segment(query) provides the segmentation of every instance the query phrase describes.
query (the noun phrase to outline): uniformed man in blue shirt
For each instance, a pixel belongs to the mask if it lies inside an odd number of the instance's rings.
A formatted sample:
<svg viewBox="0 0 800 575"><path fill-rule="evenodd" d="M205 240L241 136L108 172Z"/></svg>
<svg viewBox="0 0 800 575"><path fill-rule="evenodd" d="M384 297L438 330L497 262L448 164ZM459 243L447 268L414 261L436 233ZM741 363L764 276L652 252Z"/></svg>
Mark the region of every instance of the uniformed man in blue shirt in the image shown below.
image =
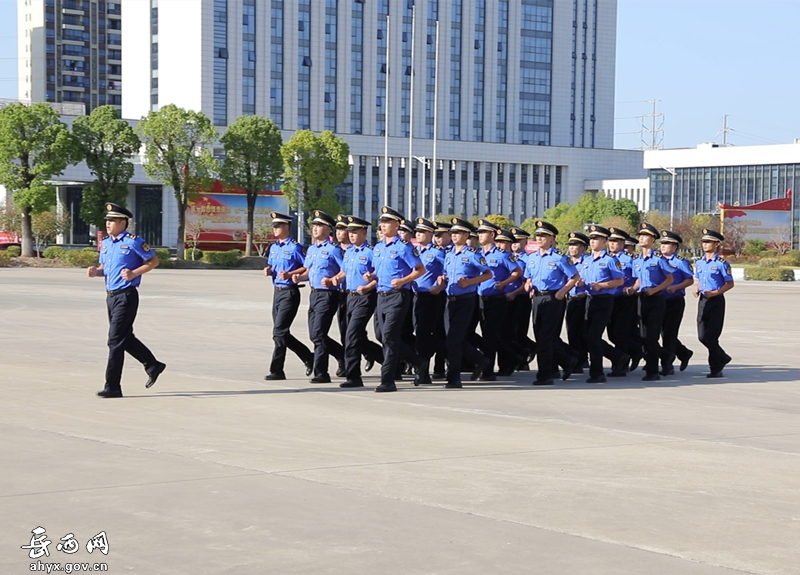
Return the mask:
<svg viewBox="0 0 800 575"><path fill-rule="evenodd" d="M377 279L378 302L376 311L378 326L384 351L384 359L381 369L381 384L376 388L375 392L392 392L397 391L395 380L397 367L401 357L415 368L419 365L419 358L414 350L402 341L402 330L404 321L412 300L411 284L424 273L425 269L414 246L401 241L398 235L399 227L403 218L395 209L384 205L379 219L382 239L373 249L373 260L374 272L364 276L369 281Z"/></svg>
<svg viewBox="0 0 800 575"><path fill-rule="evenodd" d="M265 376L265 380L286 380L284 369L287 347L291 350L305 363L306 375L312 375L314 354L289 332L300 305L299 285L292 281L292 273L302 267L305 259L303 248L290 236L292 217L276 212L271 212L273 232L276 241L268 249L264 274L272 279L274 288L272 313L274 349L269 374Z"/></svg>
<svg viewBox="0 0 800 575"><path fill-rule="evenodd" d="M552 223L538 220L534 234L539 250L529 255L524 275L526 279L526 288L533 300L533 326L537 349L538 371L533 385L552 385L559 374L557 364L565 371L562 379L567 380L577 366L578 358L560 336L565 314L566 304L565 297L579 279L578 271L566 255L562 254L555 249L555 243L558 230Z"/></svg>
<svg viewBox="0 0 800 575"><path fill-rule="evenodd" d="M638 297L631 289L635 283L636 279L633 275L633 257L625 250L627 242L636 243L626 231L615 227L609 227L608 251L618 260L624 276L624 283L614 291L614 303L612 315L608 328L608 335L610 340L618 350L631 357L631 364L623 369L609 373L608 377L622 377L637 367L643 356L642 346L639 340L638 331L638 316L637 307Z"/></svg>
<svg viewBox="0 0 800 575"><path fill-rule="evenodd" d="M347 290L343 280L337 284L340 294L337 309L337 325L339 332L341 345L344 347L345 343L345 336L347 329ZM335 228L336 242L344 254L350 246L347 215L343 214L339 214L336 218ZM336 372L336 377L345 377L345 370L344 363L342 362Z"/></svg>
<svg viewBox="0 0 800 575"><path fill-rule="evenodd" d="M317 210L313 212L312 227L312 244L307 250L302 267L290 273L295 283L308 280L311 288L308 313L308 322L309 336L314 345L314 375L310 383L331 383L328 371L329 355L333 355L340 363L344 363L344 355L342 346L327 335L338 307L339 291L334 279L341 270L343 254L342 249L331 241L330 236L335 224L334 218L322 211Z"/></svg>
<svg viewBox="0 0 800 575"><path fill-rule="evenodd" d="M443 324L444 320L445 298L443 291L445 285L437 280L444 274L445 249L432 243L436 225L432 221L419 217L416 221L416 237L420 258L426 270L413 284L414 299L413 310L416 351L420 358L420 365L414 380L415 385L432 383L429 370L431 357L436 353L446 353L445 340L439 335L444 333Z"/></svg>
<svg viewBox="0 0 800 575"><path fill-rule="evenodd" d="M587 289L581 285L575 284L566 296L567 300L565 318L567 337L567 342L578 358L578 365L573 373L583 374L583 368L588 362L588 356L589 350L586 331L586 307ZM571 262L580 272L580 267L588 256L585 252L589 245L589 238L585 233L574 231L568 235L568 253Z"/></svg>
<svg viewBox="0 0 800 575"><path fill-rule="evenodd" d="M130 354L143 365L148 377L145 387L150 388L167 366L158 361L147 347L133 334L133 325L139 305L138 287L141 281L141 276L159 265L159 260L144 239L130 233L127 229L132 213L124 207L109 202L106 206L107 213L105 217L107 238L102 241L98 265L89 267L87 273L89 277L103 277L105 282L109 323L108 343L109 351L105 377L105 387L96 395L106 398L122 397L121 380L125 352Z"/></svg>
<svg viewBox="0 0 800 575"><path fill-rule="evenodd" d="M505 341L507 311L509 302L506 297L507 287L522 276L522 270L515 260L496 245L496 237L500 232L500 227L486 219L479 219L477 230L479 241L482 247L478 253L492 273L492 277L478 285L478 292L480 307L480 320L482 340L481 350L489 363L480 376L480 381L496 381L494 366L499 352L507 350L509 343ZM525 360L524 355L519 361Z"/></svg>
<svg viewBox="0 0 800 575"><path fill-rule="evenodd" d="M725 352L718 341L723 328L725 311L725 293L734 287L730 264L718 254L719 248L724 239L724 235L714 230L704 228L701 243L704 256L695 262L695 275L697 286L694 295L700 298L697 315L698 333L699 340L708 349L710 373L706 377L713 378L724 377L723 368L731 361L731 357Z"/></svg>
<svg viewBox="0 0 800 575"><path fill-rule="evenodd" d="M506 316L503 324L502 343L498 348L498 375L509 376L519 369L529 370L528 364L531 351L527 344L527 338L517 337L516 332L518 306L517 301L530 301L524 289L524 279L521 274L527 262L514 252L511 246L518 242L510 229L501 229L495 237L495 245L509 257L520 269L520 275L506 286L503 292L507 302Z"/></svg>
<svg viewBox="0 0 800 575"><path fill-rule="evenodd" d="M641 222L638 237L641 248L641 254L634 260L634 269L635 285L628 289L639 296L638 308L640 328L644 339L645 365L645 374L642 381L656 381L660 379L659 370L659 360L661 352L659 342L665 311L664 290L673 283L672 268L655 248L655 242L660 236L658 229L650 223Z"/></svg>
<svg viewBox="0 0 800 575"><path fill-rule="evenodd" d="M414 325L413 298L412 303L409 307L403 325L402 334L401 336L404 343L411 348L416 349L416 342ZM402 218L398 234L403 242L412 245L415 238L415 222ZM398 368L398 377L402 379L402 375L412 375L414 372L412 366L406 362L400 361Z"/></svg>
<svg viewBox="0 0 800 575"><path fill-rule="evenodd" d="M473 366L472 380L476 380L489 364L489 360L467 341L468 329L477 301L477 285L492 278L492 274L481 256L468 248L467 243L470 234L475 228L466 220L453 217L451 231L454 243L454 248L445 255L444 275L438 280L446 284L445 291L447 298L445 317L446 343L448 368L446 388L461 388L461 366L464 356Z"/></svg>
<svg viewBox="0 0 800 575"><path fill-rule="evenodd" d="M527 365L532 361L536 353L536 343L529 336L532 311L532 301L525 289L524 271L527 266L529 256L527 249L530 238L530 233L520 227L514 227L509 230L514 238L511 247L512 252L517 259L523 271L523 276L520 286L521 290L516 293L511 304L511 312L516 320L511 324L513 327L514 339L522 344L528 351L525 363L521 368L528 369Z"/></svg>
<svg viewBox="0 0 800 575"><path fill-rule="evenodd" d="M666 376L674 375L673 361L677 358L680 362L680 371L685 371L694 352L684 346L678 336L685 309L685 290L694 283L693 272L691 262L676 253L682 243L682 237L674 231L668 230L662 230L661 235L660 249L663 257L670 265L673 270L673 282L665 291L665 317L662 326L662 347L661 362L662 368L661 375Z"/></svg>
<svg viewBox="0 0 800 575"><path fill-rule="evenodd" d="M612 362L613 372L621 372L630 360L630 356L614 348L602 338L610 320L614 303L613 292L624 284L624 275L618 260L606 251L607 241L610 231L605 227L593 224L589 226L589 240L591 251L579 267L580 278L578 285L585 288L587 293L586 310L586 338L589 349L590 363L588 383L604 383L606 378L603 368L603 356L609 357Z"/></svg>
<svg viewBox="0 0 800 575"><path fill-rule="evenodd" d="M454 248L450 231L452 226L451 222L435 221L434 243L444 251L445 255ZM445 367L446 353L437 352L434 357L434 363L432 379L446 379ZM442 314L435 329L436 337L444 343L446 337L444 325L444 319L446 299L444 292L440 293Z"/></svg>

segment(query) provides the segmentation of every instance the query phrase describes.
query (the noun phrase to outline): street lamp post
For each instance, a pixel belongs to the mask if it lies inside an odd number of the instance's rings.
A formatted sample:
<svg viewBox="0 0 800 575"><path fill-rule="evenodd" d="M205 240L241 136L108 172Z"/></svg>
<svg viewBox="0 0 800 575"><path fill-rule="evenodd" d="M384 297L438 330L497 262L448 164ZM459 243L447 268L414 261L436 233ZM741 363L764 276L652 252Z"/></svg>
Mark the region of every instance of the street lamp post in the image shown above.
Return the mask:
<svg viewBox="0 0 800 575"><path fill-rule="evenodd" d="M428 166L428 159L422 155L422 157L418 156L411 156L422 164L422 177L421 179L422 197L424 201L425 195L426 173L425 171ZM423 206L425 205L423 201Z"/></svg>
<svg viewBox="0 0 800 575"><path fill-rule="evenodd" d="M670 229L674 228L674 215L675 193L675 189L677 169L663 167L661 168L671 174L671 184L670 207Z"/></svg>

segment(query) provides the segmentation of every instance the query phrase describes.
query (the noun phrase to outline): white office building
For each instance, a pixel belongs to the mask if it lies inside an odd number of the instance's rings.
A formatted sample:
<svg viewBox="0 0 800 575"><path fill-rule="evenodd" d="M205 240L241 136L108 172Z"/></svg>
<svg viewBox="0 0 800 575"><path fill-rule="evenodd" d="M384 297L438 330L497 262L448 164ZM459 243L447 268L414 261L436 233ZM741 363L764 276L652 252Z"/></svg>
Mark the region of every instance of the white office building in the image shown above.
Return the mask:
<svg viewBox="0 0 800 575"><path fill-rule="evenodd" d="M574 201L584 192L586 180L644 177L641 152L613 150L616 20L617 0L172 0L129 0L124 4L125 22L123 117L136 119L168 103L206 113L221 130L243 114L259 114L274 119L287 140L296 129L332 130L349 143L353 160L352 176L336 193L351 213L374 220L384 200L411 216L453 212L467 214L502 213L519 222L564 201Z"/></svg>

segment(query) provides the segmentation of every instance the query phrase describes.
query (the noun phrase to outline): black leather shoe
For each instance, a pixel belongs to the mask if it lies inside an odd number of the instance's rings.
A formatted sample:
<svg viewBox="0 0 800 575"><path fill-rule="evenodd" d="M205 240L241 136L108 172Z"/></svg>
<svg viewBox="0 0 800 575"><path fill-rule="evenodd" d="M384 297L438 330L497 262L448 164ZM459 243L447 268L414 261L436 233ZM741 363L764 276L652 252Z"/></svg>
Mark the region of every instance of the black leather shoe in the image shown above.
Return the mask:
<svg viewBox="0 0 800 575"><path fill-rule="evenodd" d="M363 381L348 380L338 385L341 388L353 388L364 387Z"/></svg>
<svg viewBox="0 0 800 575"><path fill-rule="evenodd" d="M618 361L612 363L612 373L623 373L627 370L629 365L631 361L631 357L627 354L623 354Z"/></svg>
<svg viewBox="0 0 800 575"><path fill-rule="evenodd" d="M706 375L707 378L723 378L724 376L723 372L724 371L720 370L718 371L712 372Z"/></svg>
<svg viewBox="0 0 800 575"><path fill-rule="evenodd" d="M166 364L158 362L153 372L148 374L149 378L146 383L144 387L148 388L152 387L156 382L161 373L165 370Z"/></svg>
<svg viewBox="0 0 800 575"><path fill-rule="evenodd" d="M480 378L485 369L489 367L489 360L484 357L482 361L475 365L473 369L471 377L471 381L475 381Z"/></svg>
<svg viewBox="0 0 800 575"><path fill-rule="evenodd" d="M618 371L614 371L612 370L611 372L607 373L607 377L612 377L616 378L617 377L626 377L628 374L627 370Z"/></svg>
<svg viewBox="0 0 800 575"><path fill-rule="evenodd" d="M446 379L446 374L443 372L434 372L431 376L432 379Z"/></svg>
<svg viewBox="0 0 800 575"><path fill-rule="evenodd" d="M607 382L606 376L601 375L596 377L591 377L586 380L586 383L594 384L605 383Z"/></svg>
<svg viewBox="0 0 800 575"><path fill-rule="evenodd" d="M502 369L497 371L497 376L506 377L513 375L514 371L514 370L513 370L509 368L505 369Z"/></svg>
<svg viewBox="0 0 800 575"><path fill-rule="evenodd" d="M540 380L538 379L533 382L534 387L535 386L539 386L554 385L554 379L552 378L546 378L548 379L544 379Z"/></svg>
<svg viewBox="0 0 800 575"><path fill-rule="evenodd" d="M448 389L458 389L463 388L463 384L456 382L447 382L444 387Z"/></svg>
<svg viewBox="0 0 800 575"><path fill-rule="evenodd" d="M375 388L375 392L379 393L388 392L395 392L398 390L395 384L389 385L380 384L380 385Z"/></svg>
<svg viewBox="0 0 800 575"><path fill-rule="evenodd" d="M331 383L331 379L329 375L328 374L324 374L310 379L310 383L315 384L324 384Z"/></svg>
<svg viewBox="0 0 800 575"><path fill-rule="evenodd" d="M679 368L680 372L685 371L689 364L689 362L694 353L694 352L690 350L689 349L688 354L685 358L681 360Z"/></svg>
<svg viewBox="0 0 800 575"><path fill-rule="evenodd" d="M373 368L375 361L369 358L366 358L364 369L365 372L370 372Z"/></svg>
<svg viewBox="0 0 800 575"><path fill-rule="evenodd" d="M497 381L497 379L496 375L492 373L492 374L481 375L479 379L479 381L485 381L490 382Z"/></svg>
<svg viewBox="0 0 800 575"><path fill-rule="evenodd" d="M630 370L631 372L636 370L643 356L641 354L637 353L631 356Z"/></svg>
<svg viewBox="0 0 800 575"><path fill-rule="evenodd" d="M282 373L271 373L265 376L264 379L267 380L285 380L286 378L285 374L281 372Z"/></svg>
<svg viewBox="0 0 800 575"><path fill-rule="evenodd" d="M729 363L732 361L732 357L726 354L723 360L723 368Z"/></svg>
<svg viewBox="0 0 800 575"><path fill-rule="evenodd" d="M673 376L675 373L673 366L668 368L663 368L661 371L661 375L666 377L669 376Z"/></svg>
<svg viewBox="0 0 800 575"><path fill-rule="evenodd" d="M97 392L97 396L105 398L118 398L123 397L121 390L112 390L107 388Z"/></svg>
<svg viewBox="0 0 800 575"><path fill-rule="evenodd" d="M414 382L413 382L415 386L424 385L432 385L432 381L430 376L428 375L418 375L414 378Z"/></svg>
<svg viewBox="0 0 800 575"><path fill-rule="evenodd" d="M572 357L569 362L568 366L564 367L563 371L562 380L565 381L568 379L582 362L578 357Z"/></svg>
<svg viewBox="0 0 800 575"><path fill-rule="evenodd" d="M306 368L305 374L306 376L310 376L313 372L313 361L308 361L304 363Z"/></svg>
<svg viewBox="0 0 800 575"><path fill-rule="evenodd" d="M642 381L657 381L661 379L660 374L657 373L653 374L649 374L645 375L642 379Z"/></svg>
<svg viewBox="0 0 800 575"><path fill-rule="evenodd" d="M344 377L346 373L344 364L343 363L339 363L336 373L336 377Z"/></svg>

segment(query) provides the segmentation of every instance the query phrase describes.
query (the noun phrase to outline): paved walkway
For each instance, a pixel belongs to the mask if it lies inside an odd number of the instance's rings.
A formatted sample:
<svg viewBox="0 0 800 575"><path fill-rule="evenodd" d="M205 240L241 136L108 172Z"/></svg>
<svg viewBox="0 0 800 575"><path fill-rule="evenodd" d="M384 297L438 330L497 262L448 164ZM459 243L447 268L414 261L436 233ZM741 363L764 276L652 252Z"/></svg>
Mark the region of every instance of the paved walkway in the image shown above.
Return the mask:
<svg viewBox="0 0 800 575"><path fill-rule="evenodd" d="M145 374L133 360L124 368L124 400L101 400L93 395L103 382L107 323L102 282L86 278L82 270L0 269L0 518L0 574L28 573L32 562L25 548L35 527L44 526L52 543L43 562L106 562L109 573L176 574L561 574L797 574L800 566L800 284L739 283L729 295L723 345L734 359L723 380L708 380L694 326L695 300L690 298L681 339L697 353L689 370L673 379L645 386L639 373L598 387L577 379L549 388L533 388L529 372L489 385L467 385L465 389L415 388L406 381L398 394L372 394L377 369L367 376L367 389L351 391L308 384L299 361L291 355L285 382L264 382L271 347L270 284L258 271L158 270L145 277L136 332L169 367L155 387L144 390ZM72 556L56 550L60 538L72 532L82 547ZM105 530L109 553L86 552L85 542ZM308 341L303 311L294 333Z"/></svg>

